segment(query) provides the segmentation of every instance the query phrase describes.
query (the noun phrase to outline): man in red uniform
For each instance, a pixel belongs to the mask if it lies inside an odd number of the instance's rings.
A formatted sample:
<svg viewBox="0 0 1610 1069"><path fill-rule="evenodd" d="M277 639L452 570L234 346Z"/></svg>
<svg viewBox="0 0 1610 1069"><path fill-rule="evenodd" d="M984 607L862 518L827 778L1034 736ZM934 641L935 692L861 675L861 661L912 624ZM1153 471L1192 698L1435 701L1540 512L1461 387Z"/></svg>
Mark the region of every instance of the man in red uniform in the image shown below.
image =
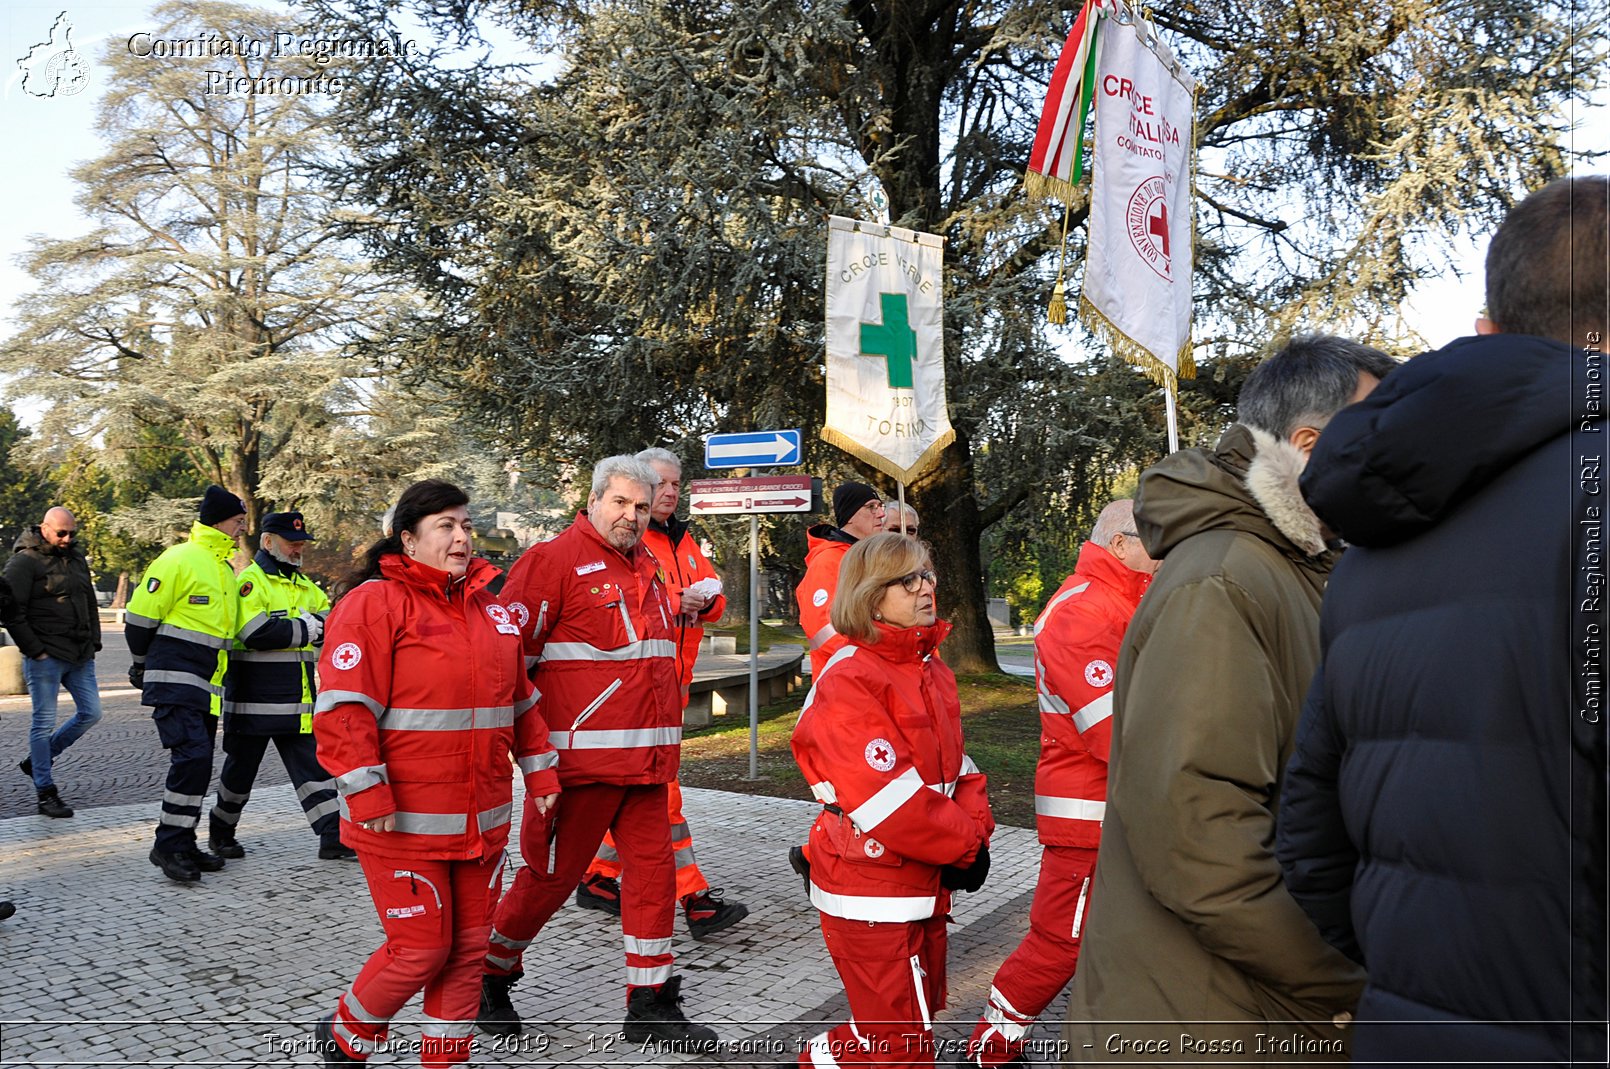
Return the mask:
<svg viewBox="0 0 1610 1069"><path fill-rule="evenodd" d="M681 701L685 710L705 623L719 621L727 604L715 571L686 524L675 517L682 483L681 459L664 448L640 450L636 458L649 464L660 478L643 543L659 564L659 577L666 589L675 619ZM668 786L668 806L676 874L676 893L691 933L697 940L728 928L749 915L745 904L725 901L720 890L712 890L696 862L690 828L682 811L682 796L678 780ZM577 905L620 915L620 859L612 838L607 834L576 892Z"/></svg>
<svg viewBox="0 0 1610 1069"><path fill-rule="evenodd" d="M622 921L627 979L626 1039L634 1043L654 1041L681 1049L714 1047L714 1031L689 1022L680 1009L680 977L671 975L675 884L666 787L675 778L680 756L682 698L677 677L674 613L653 557L642 544L658 479L650 466L627 455L606 458L595 467L588 507L565 532L528 550L513 568L501 595L524 637L525 654L559 761L560 799L552 810L541 814L527 796L521 834L522 867L498 906L487 948L479 1026L495 1034L518 1034L523 1026L508 997L526 948L576 885L607 831L612 833L623 863Z"/></svg>
<svg viewBox="0 0 1610 1069"><path fill-rule="evenodd" d="M1036 680L1042 729L1035 798L1037 830L1044 849L1026 937L995 974L985 1012L976 1025L967 1050L968 1063L992 1068L1023 1057L1026 1037L1037 1018L1075 972L1105 805L1114 681L1122 637L1159 562L1149 557L1134 527L1133 501L1121 498L1108 504L1098 516L1090 541L1083 546L1075 570L1046 605L1034 627Z"/></svg>
<svg viewBox="0 0 1610 1069"><path fill-rule="evenodd" d="M833 495L834 525L818 524L807 530L806 572L796 589L801 626L810 646L812 681L816 680L832 655L846 644L831 626L830 609L837 586L839 568L844 554L858 541L881 531L884 517L884 506L875 488L861 482L847 482L837 487Z"/></svg>

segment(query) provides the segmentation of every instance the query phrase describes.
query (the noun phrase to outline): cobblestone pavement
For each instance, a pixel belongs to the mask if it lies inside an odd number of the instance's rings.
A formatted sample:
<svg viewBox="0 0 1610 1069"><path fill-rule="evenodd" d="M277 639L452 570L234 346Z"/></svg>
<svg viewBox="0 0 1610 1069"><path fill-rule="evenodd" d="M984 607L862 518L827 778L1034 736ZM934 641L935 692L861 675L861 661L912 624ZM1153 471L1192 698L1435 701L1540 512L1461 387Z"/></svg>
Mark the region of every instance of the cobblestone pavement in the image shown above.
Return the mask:
<svg viewBox="0 0 1610 1069"><path fill-rule="evenodd" d="M0 926L0 1066L283 1066L320 1064L306 1043L314 1021L327 1012L382 936L356 864L316 860L316 845L276 759L268 759L241 826L249 856L191 886L171 883L147 859L166 762L148 717L124 679L127 653L100 659L105 719L61 759L56 780L79 814L68 821L34 816L32 787L15 767L25 744L30 709L26 698L0 698L0 897L14 899L19 912ZM786 861L786 849L805 835L814 807L806 802L688 789L685 801L702 869L730 898L750 906L750 918L702 943L692 940L678 921L676 949L690 1016L714 1026L728 1045L719 1055L701 1058L634 1049L617 1035L623 1011L623 966L618 921L568 904L540 935L513 999L530 1024L516 1044L477 1034L477 1065L769 1065L793 1060L799 1043L846 1016L845 1003L811 909ZM958 896L949 946L950 1008L936 1015L941 1041L960 1044L982 1006L992 973L1024 933L1039 849L1031 831L1001 827L992 845L992 876L982 894ZM417 1065L418 1000L400 1014L392 1036L399 1049L372 1058L374 1065ZM1054 1039L1066 996L1048 1009L1039 1039Z"/></svg>

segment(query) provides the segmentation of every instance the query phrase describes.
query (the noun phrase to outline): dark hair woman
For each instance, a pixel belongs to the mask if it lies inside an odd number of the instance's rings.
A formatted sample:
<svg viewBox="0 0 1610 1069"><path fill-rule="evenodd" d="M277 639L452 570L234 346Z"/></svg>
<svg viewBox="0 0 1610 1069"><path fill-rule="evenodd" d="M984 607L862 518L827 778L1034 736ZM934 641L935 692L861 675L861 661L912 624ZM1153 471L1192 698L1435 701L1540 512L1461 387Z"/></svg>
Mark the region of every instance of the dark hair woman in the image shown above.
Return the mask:
<svg viewBox="0 0 1610 1069"><path fill-rule="evenodd" d="M851 1021L813 1038L799 1064L933 1065L932 1014L946 1005L946 923L952 889L978 890L988 869L987 839L993 830L984 777L964 751L956 681L936 652L950 627L936 618L936 581L928 551L917 539L891 532L866 537L845 554L831 612L833 628L848 640L816 679L792 738L793 753L822 808L810 832L810 896L819 913L824 939L848 995Z"/></svg>
<svg viewBox="0 0 1610 1069"><path fill-rule="evenodd" d="M314 726L320 761L335 778L341 799L341 840L356 849L387 940L370 958L317 1031L327 1066L363 1061L387 1039L390 1019L423 989L423 1066L462 1065L470 1056L471 1032L479 1004L481 962L501 884L501 865L512 813L511 753L540 812L547 812L558 795L557 759L524 667L519 624L486 588L499 570L473 555L468 497L454 485L432 479L408 486L395 505L390 533L370 548L327 621Z"/></svg>

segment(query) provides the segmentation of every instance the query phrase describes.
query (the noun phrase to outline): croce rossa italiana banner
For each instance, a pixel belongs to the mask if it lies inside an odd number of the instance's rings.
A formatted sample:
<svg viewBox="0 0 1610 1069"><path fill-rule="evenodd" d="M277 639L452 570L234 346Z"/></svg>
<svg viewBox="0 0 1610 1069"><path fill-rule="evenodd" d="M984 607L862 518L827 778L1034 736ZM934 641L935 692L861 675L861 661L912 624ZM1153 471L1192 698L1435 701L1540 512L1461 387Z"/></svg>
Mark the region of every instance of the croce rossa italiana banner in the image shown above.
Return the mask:
<svg viewBox="0 0 1610 1069"><path fill-rule="evenodd" d="M826 276L826 417L822 438L900 481L908 482L932 464L954 437L946 405L942 320L943 239L935 235L835 216L830 218Z"/></svg>

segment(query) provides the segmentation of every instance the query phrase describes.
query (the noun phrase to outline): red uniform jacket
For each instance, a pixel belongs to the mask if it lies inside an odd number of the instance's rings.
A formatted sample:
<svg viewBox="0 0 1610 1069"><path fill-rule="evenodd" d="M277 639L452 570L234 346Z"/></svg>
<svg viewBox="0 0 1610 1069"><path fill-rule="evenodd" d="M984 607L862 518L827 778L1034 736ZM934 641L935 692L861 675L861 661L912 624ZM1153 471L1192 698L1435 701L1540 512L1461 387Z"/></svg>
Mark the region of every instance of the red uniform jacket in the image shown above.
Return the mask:
<svg viewBox="0 0 1610 1069"><path fill-rule="evenodd" d="M935 651L950 627L942 622L932 628L894 628L879 624L880 639L872 645L849 639L814 683L792 738L792 751L816 798L825 805L810 834L811 900L823 913L856 921L915 921L947 913L950 893L939 886L940 866L970 864L993 830L984 776L964 751L955 677Z"/></svg>
<svg viewBox="0 0 1610 1069"><path fill-rule="evenodd" d="M524 633L525 660L540 696L539 706L560 757L560 783L658 784L673 781L679 765L682 711L672 610L653 556L639 543L624 555L601 537L583 512L568 529L549 541L534 546L515 562L501 596Z"/></svg>
<svg viewBox="0 0 1610 1069"><path fill-rule="evenodd" d="M1036 777L1035 809L1039 839L1043 844L1097 848L1105 809L1114 683L1122 637L1152 577L1128 568L1102 546L1087 542L1082 548L1076 568L1051 599L1034 625L1035 673L1042 727L1041 752Z"/></svg>
<svg viewBox="0 0 1610 1069"><path fill-rule="evenodd" d="M652 522L642 541L660 565L660 580L664 584L673 615L681 615L681 595L684 588L706 578L717 578L713 566L698 545L687 524L672 517L664 524ZM697 615L698 623L687 625L674 622L677 633L678 673L685 703L688 689L691 683L705 622L714 623L723 616L727 603L724 594L718 596Z"/></svg>
<svg viewBox="0 0 1610 1069"><path fill-rule="evenodd" d="M831 605L837 589L839 571L844 555L857 539L830 525L820 524L807 530L806 572L796 589L796 599L799 609L801 627L809 643L813 680L818 679L830 658L845 645L846 640L833 629L830 620Z"/></svg>
<svg viewBox="0 0 1610 1069"><path fill-rule="evenodd" d="M319 761L335 778L340 797L342 841L385 856L455 860L490 856L505 848L511 816L513 753L533 796L557 791L557 759L541 717L534 711L535 693L523 669L519 635L506 610L485 588L499 571L484 560L472 559L466 579L454 584L445 573L397 554L381 558L381 578L363 583L342 598L329 615L319 667L321 685L313 723ZM394 832L370 832L356 824L390 814L397 818Z"/></svg>

